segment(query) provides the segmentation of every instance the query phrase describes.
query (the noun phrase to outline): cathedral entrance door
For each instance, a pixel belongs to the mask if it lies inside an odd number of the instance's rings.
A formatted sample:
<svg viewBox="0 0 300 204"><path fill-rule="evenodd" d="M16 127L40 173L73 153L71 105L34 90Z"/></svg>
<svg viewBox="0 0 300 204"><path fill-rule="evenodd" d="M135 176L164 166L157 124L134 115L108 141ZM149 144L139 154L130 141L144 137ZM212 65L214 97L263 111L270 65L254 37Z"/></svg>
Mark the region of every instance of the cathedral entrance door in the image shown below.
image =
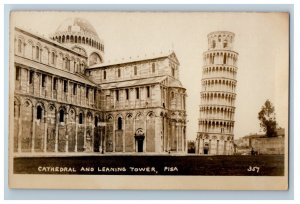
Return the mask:
<svg viewBox="0 0 300 204"><path fill-rule="evenodd" d="M143 152L143 140L137 140L138 146L138 152Z"/></svg>
<svg viewBox="0 0 300 204"><path fill-rule="evenodd" d="M136 146L136 151L139 152L143 152L144 148L144 139L145 137L142 129L140 128L141 129L137 129L135 134Z"/></svg>
<svg viewBox="0 0 300 204"><path fill-rule="evenodd" d="M208 154L208 148L204 148L204 154Z"/></svg>
<svg viewBox="0 0 300 204"><path fill-rule="evenodd" d="M95 127L94 130L94 140L93 151L95 152L99 152L100 148L99 149L100 143L100 139L101 139L100 135L101 131L100 127Z"/></svg>
<svg viewBox="0 0 300 204"><path fill-rule="evenodd" d="M203 151L204 154L208 154L209 150L209 145L210 144L206 143L205 144Z"/></svg>

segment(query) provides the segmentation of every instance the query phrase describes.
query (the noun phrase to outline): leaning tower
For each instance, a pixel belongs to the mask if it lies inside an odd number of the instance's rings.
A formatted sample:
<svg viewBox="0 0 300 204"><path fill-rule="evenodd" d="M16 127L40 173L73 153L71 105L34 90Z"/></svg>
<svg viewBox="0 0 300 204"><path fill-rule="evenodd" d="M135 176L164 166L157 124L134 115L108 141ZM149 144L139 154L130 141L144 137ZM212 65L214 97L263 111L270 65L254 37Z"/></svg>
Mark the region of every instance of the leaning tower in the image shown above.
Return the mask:
<svg viewBox="0 0 300 204"><path fill-rule="evenodd" d="M202 88L201 92L200 117L198 123L199 127L196 142L196 151L198 154L217 155L229 155L233 153L233 141L234 137L233 133L234 125L235 101L236 96L235 92L236 88L236 77L237 69L236 64L238 57L238 52L233 51L234 33L225 31L217 31L208 34L208 50L203 55L203 63L202 82L201 80Z"/></svg>

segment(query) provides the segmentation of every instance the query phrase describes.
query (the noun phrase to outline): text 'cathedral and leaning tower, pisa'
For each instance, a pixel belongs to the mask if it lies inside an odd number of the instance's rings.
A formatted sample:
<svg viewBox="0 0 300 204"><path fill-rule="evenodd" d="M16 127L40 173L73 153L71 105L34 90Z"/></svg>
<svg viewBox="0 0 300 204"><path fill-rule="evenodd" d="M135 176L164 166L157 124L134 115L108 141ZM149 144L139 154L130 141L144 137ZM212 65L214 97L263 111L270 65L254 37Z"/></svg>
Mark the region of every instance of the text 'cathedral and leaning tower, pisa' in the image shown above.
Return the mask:
<svg viewBox="0 0 300 204"><path fill-rule="evenodd" d="M234 33L225 31L217 31L208 34L208 50L203 55L203 59L202 82L201 80L202 89L200 94L201 98L200 111L200 117L198 123L199 127L196 140L196 154L219 155L229 155L233 153L233 144L234 136L233 132L234 128L235 99L236 99L236 78L237 68L236 64L238 57L238 52L233 51Z"/></svg>

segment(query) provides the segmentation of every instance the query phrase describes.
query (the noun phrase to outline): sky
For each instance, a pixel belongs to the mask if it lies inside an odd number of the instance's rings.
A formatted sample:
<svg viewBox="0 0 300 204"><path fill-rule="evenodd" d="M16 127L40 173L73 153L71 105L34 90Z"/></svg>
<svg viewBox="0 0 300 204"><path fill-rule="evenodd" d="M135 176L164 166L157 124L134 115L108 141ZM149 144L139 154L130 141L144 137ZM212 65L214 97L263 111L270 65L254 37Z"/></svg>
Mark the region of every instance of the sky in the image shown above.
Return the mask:
<svg viewBox="0 0 300 204"><path fill-rule="evenodd" d="M146 13L132 12L128 13L96 12L21 12L13 14L12 23L17 26L45 36L52 34L63 21L70 17L81 17L89 21L105 44L105 60L115 61L128 60L137 56L150 56L162 52L173 50L180 62L180 79L183 85L187 90L187 139L194 140L198 129L199 108L202 72L202 55L208 48L207 34L214 31L229 31L235 33L233 50L239 53L237 77L235 124L234 131L235 139L253 133L261 133L257 115L267 98L274 104L278 126L288 129L288 107L289 35L289 22L288 15L283 13L224 13L186 12L176 13L172 12L164 13Z"/></svg>

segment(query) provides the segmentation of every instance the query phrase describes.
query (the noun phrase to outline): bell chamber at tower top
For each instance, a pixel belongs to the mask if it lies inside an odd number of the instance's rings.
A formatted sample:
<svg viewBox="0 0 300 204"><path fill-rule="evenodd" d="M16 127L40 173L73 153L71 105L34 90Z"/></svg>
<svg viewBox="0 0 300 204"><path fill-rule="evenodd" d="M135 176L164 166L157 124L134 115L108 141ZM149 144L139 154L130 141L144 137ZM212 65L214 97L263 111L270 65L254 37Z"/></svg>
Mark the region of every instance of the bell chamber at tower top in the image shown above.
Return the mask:
<svg viewBox="0 0 300 204"><path fill-rule="evenodd" d="M234 33L226 31L215 31L217 32L212 32L208 34L208 46L209 50L231 50L233 49Z"/></svg>

